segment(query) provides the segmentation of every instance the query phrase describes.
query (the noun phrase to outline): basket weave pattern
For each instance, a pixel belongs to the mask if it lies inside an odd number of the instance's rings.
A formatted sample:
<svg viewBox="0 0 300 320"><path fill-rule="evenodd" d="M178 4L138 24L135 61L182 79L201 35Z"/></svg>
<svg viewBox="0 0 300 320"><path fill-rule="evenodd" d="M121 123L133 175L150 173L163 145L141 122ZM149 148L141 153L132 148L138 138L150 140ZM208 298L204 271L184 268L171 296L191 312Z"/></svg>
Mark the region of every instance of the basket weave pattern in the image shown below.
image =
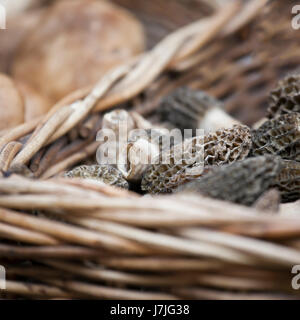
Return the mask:
<svg viewBox="0 0 300 320"><path fill-rule="evenodd" d="M267 94L279 78L287 72L296 69L300 62L300 32L291 28L291 7L296 1L272 1L252 0L241 4L236 0L220 7L210 8L207 1L197 1L199 14L186 9L187 20L174 18L171 24L163 23L158 35L149 21L147 31L152 38L148 52L107 74L92 88L82 88L59 101L45 117L20 126L0 134L0 169L4 172L13 169L26 176L25 164L32 170L35 179L14 175L0 179L0 265L5 266L7 273L7 290L0 295L7 298L25 297L38 298L176 299L180 298L231 299L283 299L300 298L299 292L291 288L291 267L300 263L300 217L295 214L300 208L300 204L285 205L281 214L274 215L257 210L197 196L164 196L153 199L88 181L64 179L59 174L94 155L99 145L94 139L101 126L102 111L117 106L127 106L147 116L159 105L160 99L176 87L188 86L205 90L224 101L226 110L243 122L251 124L262 117L267 106ZM174 24L181 28L162 38L164 26L168 32L174 29ZM181 26L197 17L202 18L186 26ZM157 1L153 1L152 12L154 17ZM181 1L177 1L174 10L183 5ZM129 2L118 0L123 5ZM157 21L162 15L157 12Z"/></svg>

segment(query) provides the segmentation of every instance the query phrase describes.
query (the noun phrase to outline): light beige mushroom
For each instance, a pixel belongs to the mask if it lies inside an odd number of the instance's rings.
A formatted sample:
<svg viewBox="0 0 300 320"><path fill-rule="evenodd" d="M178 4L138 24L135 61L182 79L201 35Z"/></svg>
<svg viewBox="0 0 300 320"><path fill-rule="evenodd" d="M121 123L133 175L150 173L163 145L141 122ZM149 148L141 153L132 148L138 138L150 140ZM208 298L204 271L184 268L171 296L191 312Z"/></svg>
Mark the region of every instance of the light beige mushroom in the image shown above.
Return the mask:
<svg viewBox="0 0 300 320"><path fill-rule="evenodd" d="M76 89L96 83L109 69L141 53L144 49L145 36L141 24L127 11L106 1L86 0L61 0L48 8L45 16L40 23L24 40L19 49L13 68L14 77L27 83L41 93L56 101Z"/></svg>
<svg viewBox="0 0 300 320"><path fill-rule="evenodd" d="M17 82L16 84L19 90L22 95L24 101L25 115L25 121L29 121L45 114L48 112L52 105L48 98L43 96L38 92L27 84L22 82Z"/></svg>
<svg viewBox="0 0 300 320"><path fill-rule="evenodd" d="M9 16L7 18L7 27L5 31L0 32L0 72L4 72L6 73L10 72L11 67L16 51L20 44L26 36L29 33L33 30L42 17L45 9L35 9L29 11L23 12L17 15Z"/></svg>
<svg viewBox="0 0 300 320"><path fill-rule="evenodd" d="M12 80L7 76L3 74L0 74L0 130L7 129L15 126L24 122L24 105L22 97L20 93Z"/></svg>

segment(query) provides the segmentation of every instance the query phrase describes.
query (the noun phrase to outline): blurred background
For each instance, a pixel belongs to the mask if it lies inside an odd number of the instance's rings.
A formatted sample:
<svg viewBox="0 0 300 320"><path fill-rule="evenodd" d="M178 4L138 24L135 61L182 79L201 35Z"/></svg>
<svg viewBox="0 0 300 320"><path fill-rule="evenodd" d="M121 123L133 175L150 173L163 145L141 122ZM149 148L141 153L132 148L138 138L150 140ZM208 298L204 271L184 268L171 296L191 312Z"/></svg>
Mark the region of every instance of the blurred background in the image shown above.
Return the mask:
<svg viewBox="0 0 300 320"><path fill-rule="evenodd" d="M218 5L226 1L188 0L115 0L111 1L95 0L0 0L6 6L8 15L6 30L0 30L0 71L12 77L18 84L19 88L29 107L24 119L29 120L46 112L53 104L72 91L95 83L108 69L142 52L151 48L168 34L193 21L212 14ZM300 32L290 27L293 16L291 9L298 1L260 1L269 5L262 7L259 14L240 30L230 36L214 39L200 51L201 60L182 72L172 72L155 83L145 92L127 106L150 116L162 97L179 86L186 86L204 90L223 101L226 111L248 124L252 124L263 116L267 107L269 92L284 75L298 68L300 60ZM101 9L87 10L97 3L105 3L115 4L114 9L122 10L122 16L110 9L106 13ZM102 31L97 26L99 20L102 24Z"/></svg>

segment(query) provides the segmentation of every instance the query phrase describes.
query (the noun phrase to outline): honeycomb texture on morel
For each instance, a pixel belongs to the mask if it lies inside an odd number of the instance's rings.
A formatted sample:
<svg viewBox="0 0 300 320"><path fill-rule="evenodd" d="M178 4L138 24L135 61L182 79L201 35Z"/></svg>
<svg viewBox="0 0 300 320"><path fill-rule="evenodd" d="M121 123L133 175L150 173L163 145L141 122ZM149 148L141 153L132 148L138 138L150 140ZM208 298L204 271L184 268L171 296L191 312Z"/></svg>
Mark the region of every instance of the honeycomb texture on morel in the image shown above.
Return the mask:
<svg viewBox="0 0 300 320"><path fill-rule="evenodd" d="M232 128L220 129L214 132L209 133L204 136L205 165L219 165L231 163L240 160L245 159L249 154L252 147L251 132L250 128L246 126L242 125L234 125Z"/></svg>
<svg viewBox="0 0 300 320"><path fill-rule="evenodd" d="M250 206L267 190L273 185L282 167L281 158L268 155L266 156L262 156L250 158L227 165L221 166L216 166L207 174L195 180L178 187L177 192L198 192L205 196L245 205Z"/></svg>
<svg viewBox="0 0 300 320"><path fill-rule="evenodd" d="M283 80L279 81L277 87L271 91L269 98L269 106L267 110L267 114L268 118L273 118L281 115L286 114L293 112L300 112L300 73L296 74L291 74L286 76Z"/></svg>
<svg viewBox="0 0 300 320"><path fill-rule="evenodd" d="M123 188L128 189L130 184L126 181L123 177L120 171L116 168L112 166L108 165L82 165L77 167L72 170L65 173L64 175L65 177L74 178L91 179L103 182L106 184Z"/></svg>
<svg viewBox="0 0 300 320"><path fill-rule="evenodd" d="M192 129L193 133L198 127L199 122L210 108L221 105L221 103L217 100L203 91L199 90L195 90L185 87L181 87L172 92L172 93L163 99L159 107L156 112L161 122L167 122L171 123L174 127L184 131L184 129Z"/></svg>
<svg viewBox="0 0 300 320"><path fill-rule="evenodd" d="M296 113L289 113L267 121L260 127L252 132L252 141L253 145L251 154L255 156L259 155L268 154L278 155L284 159L291 160L300 161L300 114Z"/></svg>
<svg viewBox="0 0 300 320"><path fill-rule="evenodd" d="M142 190L151 193L169 193L179 185L199 177L205 172L209 170L210 166L226 164L241 160L247 157L251 148L251 138L250 129L245 126L237 125L232 128L220 130L203 136L199 136L186 140L181 144L175 146L167 154L163 154L159 159L158 163L153 164L148 167L142 179Z"/></svg>
<svg viewBox="0 0 300 320"><path fill-rule="evenodd" d="M280 191L281 197L281 202L289 202L294 201L300 199L300 163L295 161L286 160L282 160L283 166L275 181L274 186L276 188Z"/></svg>
<svg viewBox="0 0 300 320"><path fill-rule="evenodd" d="M184 140L183 143L175 145L170 151L161 153L156 162L149 166L143 176L141 187L143 191L154 193L169 193L180 184L190 180L194 176L199 177L202 173L204 165L203 164L203 156L204 136L199 136Z"/></svg>

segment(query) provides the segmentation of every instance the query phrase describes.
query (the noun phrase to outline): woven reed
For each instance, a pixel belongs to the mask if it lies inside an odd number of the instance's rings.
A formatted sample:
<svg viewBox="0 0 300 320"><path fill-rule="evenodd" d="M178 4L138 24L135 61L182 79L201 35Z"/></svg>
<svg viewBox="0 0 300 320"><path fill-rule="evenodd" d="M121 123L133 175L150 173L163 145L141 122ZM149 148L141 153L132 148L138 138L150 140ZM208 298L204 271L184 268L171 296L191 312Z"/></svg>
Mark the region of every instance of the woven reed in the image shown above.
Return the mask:
<svg viewBox="0 0 300 320"><path fill-rule="evenodd" d="M257 210L197 196L165 196L152 199L90 181L64 179L56 175L94 155L99 143L95 142L96 131L101 127L101 112L115 106L132 108L149 116L164 95L175 88L183 85L204 89L224 101L229 112L245 123L251 124L263 115L269 90L283 74L297 67L300 61L299 31L292 30L290 8L294 1L272 1L254 0L241 3L234 1L220 7L213 1L190 1L198 7L187 6L181 16L179 10L183 5L181 1L166 1L174 13L172 21L168 24L166 14L156 10L157 1L145 1L146 7L135 6L136 1L118 0L121 4L135 9L140 18L145 21L145 10L152 13L153 21L146 21L151 48L148 52L107 74L92 88L82 88L59 101L46 116L8 131L0 133L0 167L1 171L22 170L24 164L31 169L36 180L15 175L0 179L0 262L7 270L7 290L0 293L5 298L61 298L156 299L200 298L211 299L294 299L300 297L299 292L291 288L291 267L300 262L300 232L299 203L281 206L281 213L276 215ZM181 27L152 47L154 43L175 26ZM156 21L162 21L158 34L153 32ZM181 25L197 17L202 18L184 27Z"/></svg>

